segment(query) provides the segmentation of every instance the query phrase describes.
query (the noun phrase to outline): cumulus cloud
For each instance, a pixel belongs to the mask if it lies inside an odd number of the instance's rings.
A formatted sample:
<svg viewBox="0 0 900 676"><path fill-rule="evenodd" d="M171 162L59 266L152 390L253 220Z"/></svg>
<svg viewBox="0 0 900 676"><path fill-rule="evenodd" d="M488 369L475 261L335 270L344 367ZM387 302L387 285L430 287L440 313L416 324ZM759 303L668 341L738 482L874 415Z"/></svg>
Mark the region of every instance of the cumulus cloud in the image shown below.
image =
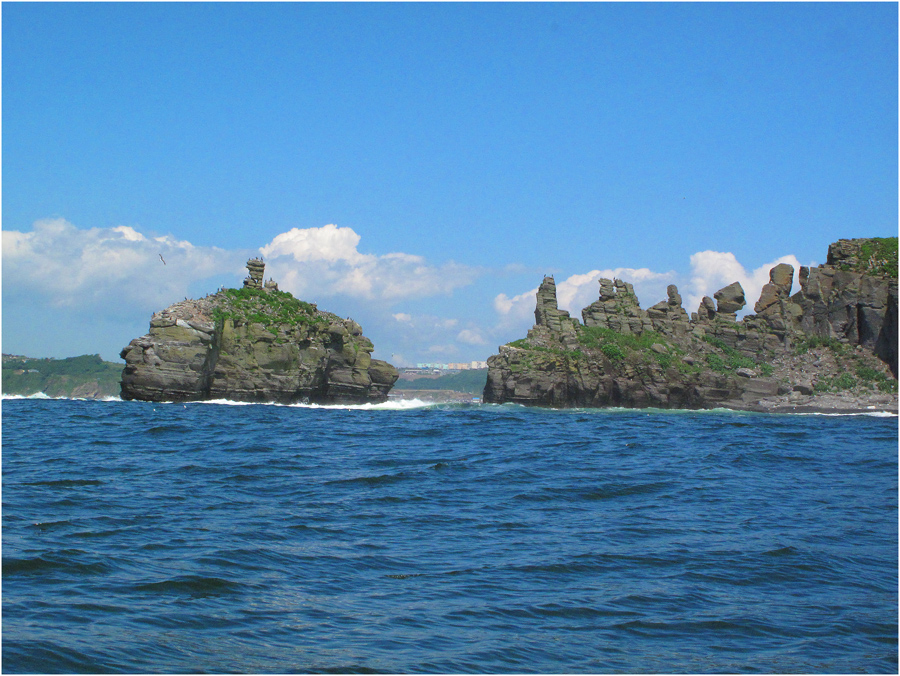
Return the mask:
<svg viewBox="0 0 900 676"><path fill-rule="evenodd" d="M472 345L483 345L487 342L478 329L464 329L457 334L456 341Z"/></svg>
<svg viewBox="0 0 900 676"><path fill-rule="evenodd" d="M794 279L796 280L799 270L800 264L794 255L786 255L764 264L751 271L747 271L732 252L719 252L708 250L693 254L690 258L691 272L688 293L684 295L684 307L689 313L696 310L703 296L712 296L718 290L736 281L740 283L745 293L747 304L741 314L746 314L753 311L753 306L760 295L762 288L769 280L769 272L775 265L786 263L794 266Z"/></svg>
<svg viewBox="0 0 900 676"><path fill-rule="evenodd" d="M4 297L36 294L53 307L94 309L100 307L111 309L120 306L143 311L158 309L185 296L191 283L219 274L239 272L241 255L213 247L195 247L189 242L176 240L170 236L150 238L128 226L80 229L62 218L36 221L31 232L2 231L2 244Z"/></svg>
<svg viewBox="0 0 900 676"><path fill-rule="evenodd" d="M291 256L296 262L319 261L335 262L342 261L356 262L366 258L356 250L361 238L349 227L340 228L330 224L321 227L304 229L294 228L287 232L278 235L267 245L259 249L265 257Z"/></svg>
<svg viewBox="0 0 900 676"><path fill-rule="evenodd" d="M189 285L216 275L233 275L235 284L245 276L244 264L251 252L196 246L168 235L150 236L130 226L81 229L61 218L36 221L31 232L2 231L3 278L7 298L12 294L36 293L54 307L88 307L126 305L146 311L158 309L189 295ZM472 283L482 271L452 262L435 266L419 256L403 253L391 253L379 256L359 252L360 236L351 229L327 225L320 228L294 229L280 234L259 250L267 261L266 277L275 279L283 289L310 300L341 295L356 299L388 302L450 293L455 289Z"/></svg>
<svg viewBox="0 0 900 676"><path fill-rule="evenodd" d="M451 262L440 265L430 264L420 256L397 252L379 255L361 253L357 248L361 238L352 228L330 224L317 228L300 229L296 228L277 236L268 244L259 250L267 261L267 274L278 280L281 288L303 297L344 295L360 299L390 302L452 293L454 289L471 284L481 273L479 269Z"/></svg>

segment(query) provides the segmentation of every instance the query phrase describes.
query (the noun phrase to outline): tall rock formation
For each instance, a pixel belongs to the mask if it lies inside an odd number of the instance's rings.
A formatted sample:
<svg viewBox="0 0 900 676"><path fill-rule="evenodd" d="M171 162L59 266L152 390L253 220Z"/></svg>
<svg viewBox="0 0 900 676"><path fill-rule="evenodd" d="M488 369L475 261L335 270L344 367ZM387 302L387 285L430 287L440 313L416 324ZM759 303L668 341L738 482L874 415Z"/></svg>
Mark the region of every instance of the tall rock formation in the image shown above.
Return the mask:
<svg viewBox="0 0 900 676"><path fill-rule="evenodd" d="M554 346L562 345L572 348L578 344L575 336L575 326L578 320L573 320L567 311L560 310L558 306L555 281L552 276L545 276L536 294L535 324L528 334L529 339L537 345Z"/></svg>
<svg viewBox="0 0 900 676"><path fill-rule="evenodd" d="M754 307L755 313L738 322L736 314L747 304L743 288L736 281L704 299L689 319L676 286L668 286L667 299L642 311L632 286L620 280L600 279L599 299L582 310L583 325L558 308L554 280L546 276L537 294L536 322L526 338L500 347L500 353L488 359L488 378L484 393L485 402L556 406L600 406L706 408L719 406L765 410L760 401L793 393L847 386L851 382L892 396L896 407L897 347L897 239L842 240L829 248L828 263L817 268L800 268L800 291L790 296L794 270L789 264L775 265ZM827 353L807 358L807 350L828 347Z"/></svg>
<svg viewBox="0 0 900 676"><path fill-rule="evenodd" d="M264 263L258 259L248 261L249 274L242 289L227 289L201 299L182 301L152 315L149 333L133 340L120 353L126 363L121 380L121 398L154 401L184 401L218 399L257 402L359 403L384 401L399 374L391 364L371 358L373 345L356 322L333 315L277 289L273 282L263 285Z"/></svg>

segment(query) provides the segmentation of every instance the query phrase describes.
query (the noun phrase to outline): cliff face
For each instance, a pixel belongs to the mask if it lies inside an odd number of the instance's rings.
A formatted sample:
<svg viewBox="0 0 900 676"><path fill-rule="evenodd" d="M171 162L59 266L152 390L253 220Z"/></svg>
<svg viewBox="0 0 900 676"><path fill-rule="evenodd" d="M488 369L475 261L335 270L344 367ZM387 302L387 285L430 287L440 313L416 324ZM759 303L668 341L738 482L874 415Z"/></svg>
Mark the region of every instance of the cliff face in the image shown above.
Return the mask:
<svg viewBox="0 0 900 676"><path fill-rule="evenodd" d="M262 284L262 262L254 260L248 264L251 274L242 290L228 289L202 299L182 301L152 315L149 333L133 340L120 353L126 364L122 375L121 398L153 401L183 401L217 399L257 402L363 403L384 401L399 374L391 364L370 358L374 347L356 322L336 316L278 290L274 283Z"/></svg>
<svg viewBox="0 0 900 676"><path fill-rule="evenodd" d="M552 406L698 408L726 407L769 411L772 401L795 402L814 393L867 393L896 402L897 352L897 281L896 242L893 238L893 259L884 260L883 249L871 244L891 240L842 240L830 247L828 263L818 268L800 268L800 291L790 296L793 267L784 264L774 267L754 309L756 313L737 322L735 314L747 304L742 287L736 282L703 299L697 311L687 316L676 286L669 286L667 299L643 311L631 285L620 280L600 279L600 298L582 311L583 324L557 308L555 280L545 277L537 294L536 323L525 338L500 347L500 353L488 359L488 380L483 394L486 402Z"/></svg>

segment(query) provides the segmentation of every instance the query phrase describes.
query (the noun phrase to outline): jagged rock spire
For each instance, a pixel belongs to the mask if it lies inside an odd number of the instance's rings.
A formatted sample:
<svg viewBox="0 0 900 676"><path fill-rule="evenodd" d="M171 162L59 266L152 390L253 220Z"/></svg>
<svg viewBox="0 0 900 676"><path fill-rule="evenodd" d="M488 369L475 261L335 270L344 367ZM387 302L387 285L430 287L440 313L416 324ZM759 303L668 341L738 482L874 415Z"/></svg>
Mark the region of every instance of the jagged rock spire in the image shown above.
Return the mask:
<svg viewBox="0 0 900 676"><path fill-rule="evenodd" d="M577 347L574 323L567 311L558 308L555 280L550 276L545 276L536 294L535 325L529 333L529 338L541 342L559 342L571 349Z"/></svg>
<svg viewBox="0 0 900 676"><path fill-rule="evenodd" d="M568 312L560 311L558 307L555 280L550 276L545 276L537 292L536 297L537 301L535 311L535 325L546 327L553 331L559 331L561 317L569 318Z"/></svg>
<svg viewBox="0 0 900 676"><path fill-rule="evenodd" d="M585 326L594 326L611 329L619 333L632 334L639 334L646 330L652 330L652 325L646 313L640 308L638 299L631 284L618 279L612 280L605 278L599 278L600 290L599 299L582 310L582 316Z"/></svg>
<svg viewBox="0 0 900 676"><path fill-rule="evenodd" d="M244 287L249 287L259 289L263 289L263 278L265 267L264 262L258 258L250 258L247 263L246 266L249 272L249 277L245 278L243 283Z"/></svg>

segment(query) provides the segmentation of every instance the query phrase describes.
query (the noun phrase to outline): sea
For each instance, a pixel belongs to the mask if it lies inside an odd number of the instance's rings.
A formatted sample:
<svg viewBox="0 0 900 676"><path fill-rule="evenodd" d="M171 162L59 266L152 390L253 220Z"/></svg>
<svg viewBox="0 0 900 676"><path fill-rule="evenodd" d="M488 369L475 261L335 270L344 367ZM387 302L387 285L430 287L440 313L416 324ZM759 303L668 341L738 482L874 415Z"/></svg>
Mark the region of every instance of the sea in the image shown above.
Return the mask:
<svg viewBox="0 0 900 676"><path fill-rule="evenodd" d="M362 406L293 406L212 402L188 404L7 398L2 401L2 671L17 673L898 673L898 418L886 415L779 415L725 411L541 409L511 405L435 404L414 400Z"/></svg>

